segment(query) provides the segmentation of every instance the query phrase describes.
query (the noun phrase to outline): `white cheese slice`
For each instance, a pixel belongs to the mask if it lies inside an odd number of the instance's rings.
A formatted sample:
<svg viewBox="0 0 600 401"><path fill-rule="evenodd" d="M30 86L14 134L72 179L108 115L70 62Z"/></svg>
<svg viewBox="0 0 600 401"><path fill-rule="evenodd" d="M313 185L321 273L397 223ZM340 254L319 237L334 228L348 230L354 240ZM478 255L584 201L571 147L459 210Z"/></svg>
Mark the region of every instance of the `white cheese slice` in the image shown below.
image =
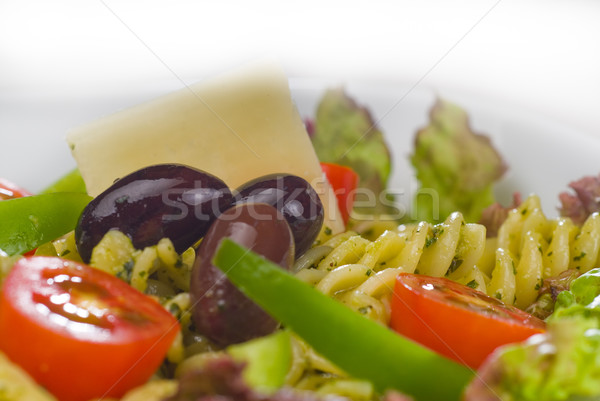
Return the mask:
<svg viewBox="0 0 600 401"><path fill-rule="evenodd" d="M303 177L318 191L325 208L325 225L335 233L345 230L335 198L321 170L320 165L302 121L291 98L287 78L279 65L261 63L197 84L137 106L116 113L75 129L68 133L67 138L90 195L97 196L117 179L145 166L162 163L177 163L189 165L208 172L222 179L233 189L254 178L271 173L288 173Z"/></svg>

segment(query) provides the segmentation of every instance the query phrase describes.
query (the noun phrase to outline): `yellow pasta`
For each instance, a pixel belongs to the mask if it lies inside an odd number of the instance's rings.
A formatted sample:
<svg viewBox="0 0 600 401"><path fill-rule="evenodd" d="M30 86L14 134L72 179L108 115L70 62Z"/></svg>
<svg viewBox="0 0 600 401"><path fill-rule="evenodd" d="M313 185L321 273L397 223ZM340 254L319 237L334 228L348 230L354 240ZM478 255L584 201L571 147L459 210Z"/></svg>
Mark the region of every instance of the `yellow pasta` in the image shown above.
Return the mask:
<svg viewBox="0 0 600 401"><path fill-rule="evenodd" d="M296 265L297 277L313 285L320 291L340 301L353 309L378 322L387 325L389 321L390 299L397 275L402 272L418 272L424 274L439 276L452 276L470 286L485 291L487 277L477 268L476 263L483 253L485 245L485 227L474 224L465 224L461 213L454 213L441 224L434 225L424 222L411 225L403 225L394 230L387 230L372 242L353 233L334 237L317 248L310 259L300 259ZM323 251L330 251L327 255L323 256Z"/></svg>
<svg viewBox="0 0 600 401"><path fill-rule="evenodd" d="M486 238L485 226L477 224L466 224L461 213L452 213L443 223L435 225L425 222L405 225L386 231L372 242L352 232L336 236L314 250L311 256L297 265L297 276L321 291L386 325L389 312L388 298L392 292L396 276L401 272L412 272L434 276L444 276L524 309L536 300L544 278L555 276L570 268L584 272L600 265L600 214L592 214L580 229L568 218L547 219L542 211L538 196L530 196L518 207L511 211L499 230L496 238Z"/></svg>
<svg viewBox="0 0 600 401"><path fill-rule="evenodd" d="M597 213L590 215L582 227L578 227L568 218L547 219L542 212L539 197L531 195L519 207L511 211L499 230L497 238L488 239L484 255L479 261L480 270L492 276L487 288L487 293L500 299L506 303L513 304L525 310L536 298L545 278L556 276L568 269L575 269L584 272L600 265L600 217ZM490 250L495 249L495 259L489 258Z"/></svg>
<svg viewBox="0 0 600 401"><path fill-rule="evenodd" d="M495 257L495 267L493 271L492 277L487 288L488 295L492 296L508 304L513 304L515 300L516 286L516 267L514 263L514 258L508 249L496 248Z"/></svg>
<svg viewBox="0 0 600 401"><path fill-rule="evenodd" d="M465 223L461 214L454 212L444 222L435 226L430 229L430 234L427 240L417 267L419 273L436 277L440 277L445 275L454 258L460 235L461 226Z"/></svg>
<svg viewBox="0 0 600 401"><path fill-rule="evenodd" d="M523 237L523 245L521 251L521 256L516 269L515 286L516 284L515 295L515 299L514 304L518 307L524 309L536 300L538 291L541 287L542 283L542 256L543 252L541 235L536 232L528 231Z"/></svg>
<svg viewBox="0 0 600 401"><path fill-rule="evenodd" d="M558 218L555 222L552 231L552 239L543 256L543 268L544 266L543 277L550 277L557 276L562 272L566 270L570 267L570 245L574 240L578 230L571 220L566 218Z"/></svg>
<svg viewBox="0 0 600 401"><path fill-rule="evenodd" d="M586 272L598 266L598 255L600 248L600 216L598 213L594 213L587 219L576 236L571 249L572 254L570 267L580 270L582 272Z"/></svg>

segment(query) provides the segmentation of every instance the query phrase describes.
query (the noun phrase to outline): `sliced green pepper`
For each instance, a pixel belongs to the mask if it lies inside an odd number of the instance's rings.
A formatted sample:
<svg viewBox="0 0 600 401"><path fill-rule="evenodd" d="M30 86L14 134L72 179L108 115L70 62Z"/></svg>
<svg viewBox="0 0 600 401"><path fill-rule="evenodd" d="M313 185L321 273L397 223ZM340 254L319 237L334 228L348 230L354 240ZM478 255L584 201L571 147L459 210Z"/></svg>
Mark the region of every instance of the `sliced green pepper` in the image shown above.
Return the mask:
<svg viewBox="0 0 600 401"><path fill-rule="evenodd" d="M272 393L284 385L286 376L290 370L292 359L292 348L290 334L288 331L279 331L268 336L254 339L244 343L236 344L229 346L225 351L236 359L247 363L243 373L245 379L253 388L266 393Z"/></svg>
<svg viewBox="0 0 600 401"><path fill-rule="evenodd" d="M228 239L224 239L213 261L237 287L273 316L299 335L318 352L352 376L371 381L379 391L395 389L421 400L459 400L463 390L473 375L472 371L421 346L364 317L295 278L277 266Z"/></svg>
<svg viewBox="0 0 600 401"><path fill-rule="evenodd" d="M44 194L60 192L68 192L87 193L86 187L82 177L78 169L76 168L69 172L39 193Z"/></svg>
<svg viewBox="0 0 600 401"><path fill-rule="evenodd" d="M0 206L0 250L9 255L14 255L26 252L35 248L42 244L55 239L73 230L82 211L92 198L84 193L51 193L1 201Z"/></svg>

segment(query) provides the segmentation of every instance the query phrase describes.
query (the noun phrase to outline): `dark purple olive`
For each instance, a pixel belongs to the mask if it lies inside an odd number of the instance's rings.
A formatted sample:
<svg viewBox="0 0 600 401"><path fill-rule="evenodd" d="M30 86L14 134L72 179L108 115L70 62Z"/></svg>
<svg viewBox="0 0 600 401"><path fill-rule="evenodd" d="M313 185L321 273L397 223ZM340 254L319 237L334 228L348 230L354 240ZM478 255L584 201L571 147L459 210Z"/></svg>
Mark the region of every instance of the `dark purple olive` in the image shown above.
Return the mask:
<svg viewBox="0 0 600 401"><path fill-rule="evenodd" d="M223 181L205 172L182 165L172 164L163 164L143 168L120 179L89 203L82 213L75 231L77 248L83 260L88 263L93 249L107 232L114 229L121 231L131 238L133 244L138 250L155 244L162 238L167 237L172 241L177 251L181 253L198 241L206 232L216 217L231 205L233 200L231 192Z"/></svg>
<svg viewBox="0 0 600 401"><path fill-rule="evenodd" d="M249 203L232 207L219 216L212 225L200 245L192 271L190 286L190 292L193 309L193 321L199 333L206 336L215 343L224 346L242 342L271 333L278 327L278 323L233 285L221 271L212 264L213 257L223 238L228 238L278 264L288 271L294 262L294 251L293 238L289 227L284 217L274 208L266 204L253 204Z"/></svg>
<svg viewBox="0 0 600 401"><path fill-rule="evenodd" d="M295 175L275 174L261 177L248 182L236 190L236 204L241 204L249 202L258 203L266 203L276 208L286 219L292 231L295 243L295 255L299 256L309 249L320 232L324 217L323 206L317 193L311 185L304 179Z"/></svg>

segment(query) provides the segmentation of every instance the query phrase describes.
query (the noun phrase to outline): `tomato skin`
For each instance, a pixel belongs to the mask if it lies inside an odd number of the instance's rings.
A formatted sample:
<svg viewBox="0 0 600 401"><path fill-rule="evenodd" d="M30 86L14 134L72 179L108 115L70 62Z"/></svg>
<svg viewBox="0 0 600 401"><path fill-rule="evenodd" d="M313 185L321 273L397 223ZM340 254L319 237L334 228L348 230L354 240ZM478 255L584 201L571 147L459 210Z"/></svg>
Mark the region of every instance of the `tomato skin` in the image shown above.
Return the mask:
<svg viewBox="0 0 600 401"><path fill-rule="evenodd" d="M474 369L478 368L489 354L501 345L523 341L532 335L543 332L545 328L544 322L515 307L506 305L480 292L447 279L407 273L401 273L396 280L392 302L390 326L399 333L445 356Z"/></svg>
<svg viewBox="0 0 600 401"><path fill-rule="evenodd" d="M145 382L158 368L179 329L176 319L158 303L115 277L85 265L59 258L34 256L19 259L6 279L0 299L0 348L14 362L20 365L39 383L63 401L84 401L102 397L120 397L128 390ZM66 312L55 313L58 307L67 310L65 300L71 305L79 306L79 318ZM91 311L92 317L85 317L83 310Z"/></svg>
<svg viewBox="0 0 600 401"><path fill-rule="evenodd" d="M333 190L337 200L339 209L343 218L344 224L347 224L351 212L353 207L355 192L359 182L359 177L356 172L349 167L331 163L320 162L321 167L327 178Z"/></svg>
<svg viewBox="0 0 600 401"><path fill-rule="evenodd" d="M10 181L0 177L0 200L12 199L33 195L28 191L19 187Z"/></svg>

